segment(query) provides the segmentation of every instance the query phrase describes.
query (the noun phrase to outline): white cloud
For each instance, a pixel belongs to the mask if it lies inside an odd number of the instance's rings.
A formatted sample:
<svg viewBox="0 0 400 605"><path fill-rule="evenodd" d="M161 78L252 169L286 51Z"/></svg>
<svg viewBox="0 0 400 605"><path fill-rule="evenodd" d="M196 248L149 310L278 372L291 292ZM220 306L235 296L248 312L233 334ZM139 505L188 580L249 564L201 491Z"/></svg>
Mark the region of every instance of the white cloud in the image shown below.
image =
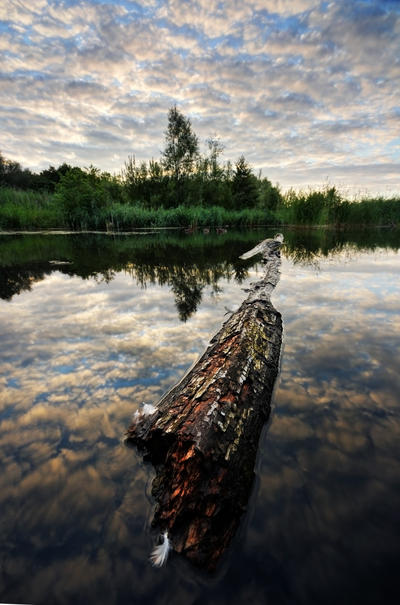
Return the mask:
<svg viewBox="0 0 400 605"><path fill-rule="evenodd" d="M0 82L0 120L5 133L2 154L37 169L68 160L81 165L94 163L107 170L119 170L128 154L135 153L140 160L158 156L163 144L167 110L175 101L189 115L202 139L217 131L226 145L226 157L234 160L243 152L255 166L285 186L321 183L325 177L342 179L355 191L368 181L368 187L384 193L400 186L392 172L384 173L382 167L400 162L395 138L397 95L399 80L398 42L400 19L395 4L384 10L378 2L324 3L308 1L182 2L178 0L144 5L92 4L89 0L73 5L43 2L5 2L2 9L7 28L1 45L3 78ZM369 167L374 162L380 166L380 179L373 179ZM347 170L355 165L353 177Z"/></svg>

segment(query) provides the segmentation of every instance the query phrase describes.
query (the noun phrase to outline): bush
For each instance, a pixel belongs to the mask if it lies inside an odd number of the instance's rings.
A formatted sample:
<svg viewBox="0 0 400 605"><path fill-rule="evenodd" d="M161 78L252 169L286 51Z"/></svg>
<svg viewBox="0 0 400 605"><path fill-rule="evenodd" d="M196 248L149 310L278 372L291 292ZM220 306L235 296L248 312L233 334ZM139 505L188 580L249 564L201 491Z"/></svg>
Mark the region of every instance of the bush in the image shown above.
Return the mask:
<svg viewBox="0 0 400 605"><path fill-rule="evenodd" d="M60 206L64 214L67 223L74 228L87 228L91 225L96 222L96 215L111 202L109 182L109 175L102 175L99 170L93 167L85 170L75 167L66 172L61 178L56 187L56 200Z"/></svg>

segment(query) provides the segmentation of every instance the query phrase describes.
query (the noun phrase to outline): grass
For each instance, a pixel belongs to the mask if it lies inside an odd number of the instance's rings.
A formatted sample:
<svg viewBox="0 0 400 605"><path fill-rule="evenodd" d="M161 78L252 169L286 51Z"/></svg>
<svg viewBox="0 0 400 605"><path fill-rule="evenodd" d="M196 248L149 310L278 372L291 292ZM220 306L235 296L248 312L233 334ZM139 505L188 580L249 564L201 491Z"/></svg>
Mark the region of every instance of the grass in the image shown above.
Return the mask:
<svg viewBox="0 0 400 605"><path fill-rule="evenodd" d="M30 191L21 191L10 188L0 188L0 229L6 230L66 228L73 226L74 229L114 230L119 231L153 227L212 227L228 225L232 227L252 226L270 224L276 224L277 220L270 211L259 209L228 210L218 206L207 207L199 206L190 207L182 206L167 209L161 208L154 209L146 208L141 205L123 204L116 202L112 202L90 213L83 208L79 208L79 217L73 220L64 212L55 195Z"/></svg>
<svg viewBox="0 0 400 605"><path fill-rule="evenodd" d="M301 225L328 225L353 227L366 226L395 226L400 223L400 198L386 198L364 199L360 201L349 201L344 199L333 186L320 191L300 192L290 191L284 198L276 213L277 218L284 224Z"/></svg>
<svg viewBox="0 0 400 605"><path fill-rule="evenodd" d="M11 229L20 229L24 230L62 227L66 226L63 213L59 206L55 202L54 195L43 192L27 191L17 190L12 188L0 187L0 228L4 230Z"/></svg>
<svg viewBox="0 0 400 605"><path fill-rule="evenodd" d="M94 206L94 210L76 203L76 211L74 216L64 210L59 197L45 192L23 191L5 187L0 187L0 230L24 230L70 228L77 230L95 230L128 231L140 228L165 227L197 228L216 227L252 227L262 225L330 225L342 227L379 226L396 226L400 224L400 198L380 198L352 201L344 200L334 187L318 191L300 192L291 191L285 195L275 212L262 208L235 210L231 210L218 206L180 206L173 208L147 208L139 204L122 203L109 201L106 205L99 207Z"/></svg>
<svg viewBox="0 0 400 605"><path fill-rule="evenodd" d="M186 228L193 227L197 228L214 227L228 225L232 227L251 226L270 224L277 224L277 220L272 213L267 210L250 209L236 210L228 210L218 206L205 207L201 206L188 207L184 206L179 206L175 208L167 208L150 209L139 206L134 206L126 204L114 204L109 208L103 209L96 219L96 227L108 226L118 231L144 227L179 227Z"/></svg>
<svg viewBox="0 0 400 605"><path fill-rule="evenodd" d="M389 226L394 226L400 223L400 198L392 198L388 199L382 198L376 199L365 199L359 202L350 203L346 201L343 205L342 213L343 217L342 221L347 224L352 225L366 225Z"/></svg>

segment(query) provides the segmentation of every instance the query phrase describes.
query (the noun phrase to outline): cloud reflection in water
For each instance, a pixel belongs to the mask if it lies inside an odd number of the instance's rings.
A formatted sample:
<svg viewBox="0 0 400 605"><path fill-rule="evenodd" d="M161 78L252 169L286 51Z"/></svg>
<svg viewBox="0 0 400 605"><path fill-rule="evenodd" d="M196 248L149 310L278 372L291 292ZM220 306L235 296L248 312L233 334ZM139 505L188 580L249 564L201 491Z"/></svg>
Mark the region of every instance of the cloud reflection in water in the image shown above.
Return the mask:
<svg viewBox="0 0 400 605"><path fill-rule="evenodd" d="M397 353L400 343L400 321L393 311L394 300L399 300L400 287L394 276L399 272L398 254L378 252L346 260L340 257L321 262L318 274L289 264L283 269L285 276L278 289L276 304L285 319L285 338L280 382L275 401L275 412L265 443L260 471L261 483L253 523L258 531L252 535L251 548L257 548L257 543L265 540L281 565L293 576L287 578L300 602L310 602L311 595L318 594L321 602L374 603L383 599L393 603L395 561L397 557L398 525L397 511L400 504L398 461L400 453L398 436L400 431L398 362Z"/></svg>
<svg viewBox="0 0 400 605"><path fill-rule="evenodd" d="M395 521L400 503L397 462L400 452L398 353L400 343L398 253L377 251L318 258L318 269L286 260L273 302L285 321L285 339L280 382L276 392L274 414L261 450L258 491L252 501L250 514L222 578L212 584L199 584L189 573L185 578L172 557L167 579L146 564L152 538L143 530L152 514L152 503L148 498L149 472L132 452L119 443L134 411L142 401L153 403L179 378L203 350L224 319L225 308L239 303L244 297L240 284L221 279L222 293L214 297L212 285L205 286L199 311L185 323L179 321L169 287L150 283L145 290L120 270L111 282L86 280L55 271L9 302L0 301L1 340L0 447L2 459L0 490L3 594L14 601L44 603L50 594L55 603L83 602L122 603L135 597L137 603L161 602L173 596L188 603L201 598L223 603L231 590L238 602L270 593L270 603L295 602L357 602L360 591L366 604L383 595L388 603L394 580L394 561L399 534ZM240 580L239 568L245 571L247 581Z"/></svg>

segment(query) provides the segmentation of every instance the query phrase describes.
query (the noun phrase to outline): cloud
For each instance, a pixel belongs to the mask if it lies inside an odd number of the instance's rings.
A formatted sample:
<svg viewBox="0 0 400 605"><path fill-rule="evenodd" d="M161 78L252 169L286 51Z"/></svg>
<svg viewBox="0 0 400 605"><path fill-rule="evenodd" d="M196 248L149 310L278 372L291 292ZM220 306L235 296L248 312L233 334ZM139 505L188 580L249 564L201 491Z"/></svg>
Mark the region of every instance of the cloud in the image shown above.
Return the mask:
<svg viewBox="0 0 400 605"><path fill-rule="evenodd" d="M283 187L321 184L325 178L341 179L342 169L354 168L354 173L346 176L343 185L356 192L365 184L372 190L386 193L399 188L399 181L381 168L389 163L399 164L395 133L399 75L398 42L400 19L397 3L370 1L324 3L310 0L268 2L253 0L242 2L165 1L143 4L126 2L100 3L87 0L79 4L46 2L31 3L6 1L3 6L2 76L0 122L6 135L1 153L36 169L67 161L81 165L93 163L108 171L120 170L129 153L145 160L160 156L168 108L176 102L191 119L202 141L217 131L226 145L225 157L234 160L242 153ZM371 176L369 164L381 165L379 180ZM329 164L338 165L338 171L326 171ZM52 120L52 128L46 127L47 120Z"/></svg>

